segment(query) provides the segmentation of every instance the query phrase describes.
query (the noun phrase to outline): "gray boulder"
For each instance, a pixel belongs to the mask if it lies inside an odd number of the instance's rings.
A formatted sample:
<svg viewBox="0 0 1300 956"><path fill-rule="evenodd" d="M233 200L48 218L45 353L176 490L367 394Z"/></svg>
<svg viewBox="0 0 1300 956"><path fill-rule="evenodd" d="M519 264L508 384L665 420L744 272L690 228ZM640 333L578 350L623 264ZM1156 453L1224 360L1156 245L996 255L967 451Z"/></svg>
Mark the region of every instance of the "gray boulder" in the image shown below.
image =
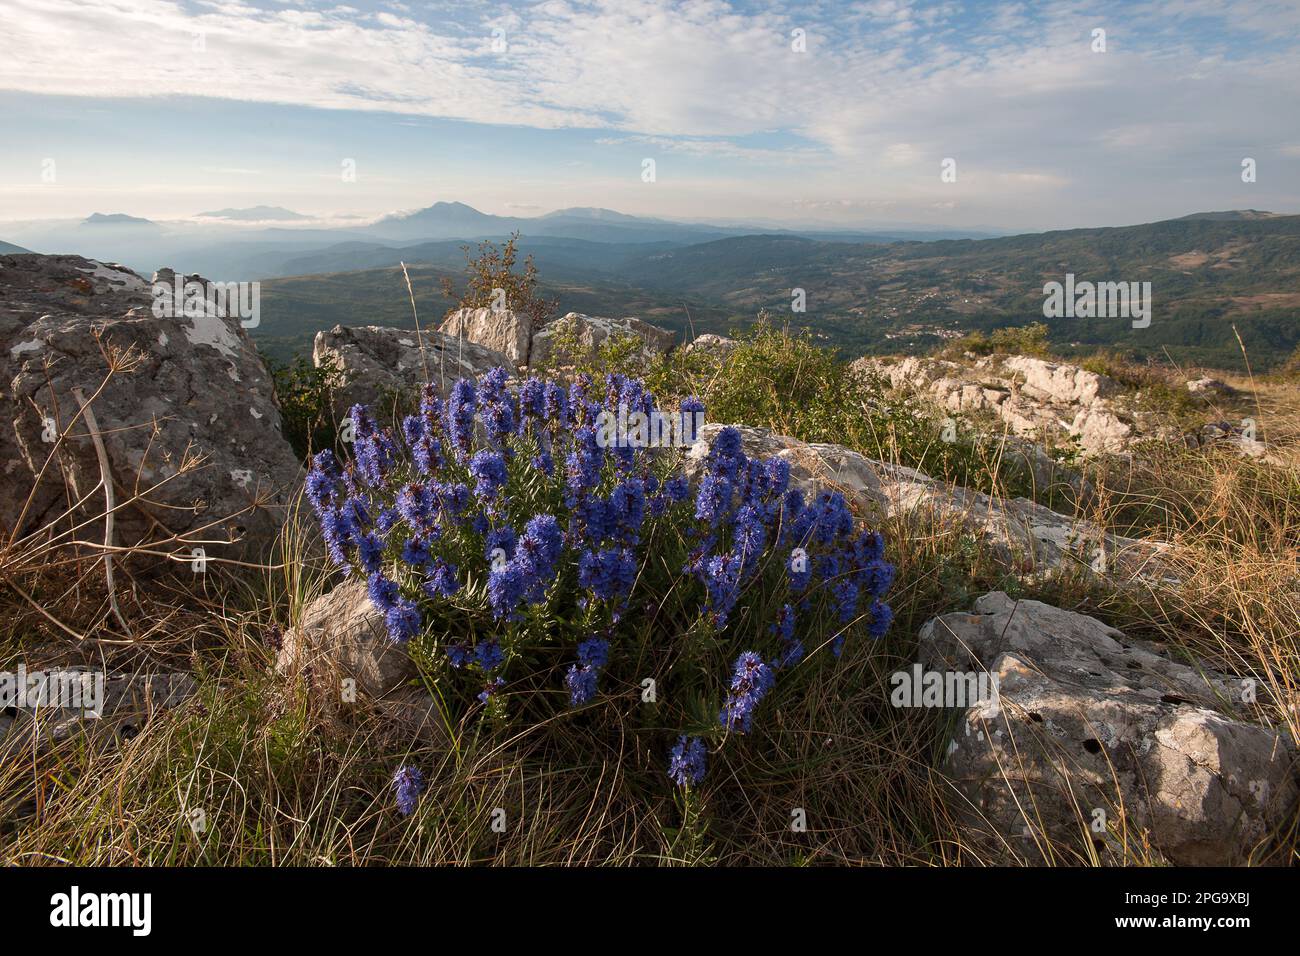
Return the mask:
<svg viewBox="0 0 1300 956"><path fill-rule="evenodd" d="M1296 755L1288 735L1258 723L1252 684L1174 659L1162 647L1133 639L1091 617L993 592L978 599L973 613L948 614L926 623L920 634L920 662L928 671L987 674L997 692L961 710L944 768L963 794L966 813L1001 858L1039 863L1089 860L1166 862L1178 865L1231 865L1275 861L1273 837L1293 816L1297 800Z"/></svg>
<svg viewBox="0 0 1300 956"><path fill-rule="evenodd" d="M306 606L300 623L284 633L277 659L277 669L284 674L309 674L314 684L331 686L341 692L343 679L354 679L356 689L372 697L381 697L397 690L416 674L415 667L405 648L393 643L387 634L382 613L371 604L364 580L352 577Z"/></svg>
<svg viewBox="0 0 1300 956"><path fill-rule="evenodd" d="M1115 583L1160 575L1163 545L1109 534L1091 522L1068 517L1025 498L1000 499L935 480L917 470L890 463L871 460L841 445L802 442L761 428L734 425L741 434L744 452L752 457L781 457L790 463L792 483L811 495L823 490L840 490L857 513L870 521L905 515L944 522L974 533L1007 567L1028 578L1041 578L1067 571L1104 576ZM688 453L687 472L697 473L723 424L707 424L701 429L699 439Z"/></svg>
<svg viewBox="0 0 1300 956"><path fill-rule="evenodd" d="M515 367L528 364L530 347L533 335L532 319L525 314L507 310L495 310L487 308L457 310L450 313L438 329L450 339L457 340L462 338L466 341L505 355Z"/></svg>
<svg viewBox="0 0 1300 956"><path fill-rule="evenodd" d="M341 383L331 390L334 414L342 418L355 403L377 408L384 406L396 395L414 403L426 381L432 382L444 398L459 378L474 378L495 367L513 369L514 363L504 353L467 341L459 341L438 331L422 331L423 354L414 330L378 326L348 327L339 325L330 330L318 332L314 340L313 361L317 367L332 367L341 373Z"/></svg>
<svg viewBox="0 0 1300 956"><path fill-rule="evenodd" d="M709 333L699 335L682 349L687 353L699 353L711 356L719 360L724 360L735 350L738 344L734 339Z"/></svg>
<svg viewBox="0 0 1300 956"><path fill-rule="evenodd" d="M439 709L426 688L413 681L418 671L406 648L390 641L381 614L370 602L364 580L349 578L306 606L300 623L283 634L275 666L282 675L305 682L317 704L327 713L337 713L361 702L363 694L366 706L378 717L385 733L408 743L415 738L426 744L446 743L446 730Z"/></svg>
<svg viewBox="0 0 1300 956"><path fill-rule="evenodd" d="M1236 395L1236 390L1222 381L1209 377L1203 377L1198 379L1186 381L1187 391L1193 395L1210 400L1230 397Z"/></svg>
<svg viewBox="0 0 1300 956"><path fill-rule="evenodd" d="M32 530L65 512L69 498L85 497L84 518L104 513L100 463L87 419L92 416L104 446L116 504L114 535L116 546L149 544L187 560L198 545L210 559L260 550L279 529L288 497L301 469L282 433L280 413L267 370L237 315L212 307L155 309L151 285L126 268L74 256L0 256L0 453L5 461L0 478L0 526ZM171 271L155 276L160 288L175 288ZM90 401L91 416L79 415L78 392ZM205 291L211 289L206 279L183 277ZM82 535L93 539L103 533L92 524Z"/></svg>

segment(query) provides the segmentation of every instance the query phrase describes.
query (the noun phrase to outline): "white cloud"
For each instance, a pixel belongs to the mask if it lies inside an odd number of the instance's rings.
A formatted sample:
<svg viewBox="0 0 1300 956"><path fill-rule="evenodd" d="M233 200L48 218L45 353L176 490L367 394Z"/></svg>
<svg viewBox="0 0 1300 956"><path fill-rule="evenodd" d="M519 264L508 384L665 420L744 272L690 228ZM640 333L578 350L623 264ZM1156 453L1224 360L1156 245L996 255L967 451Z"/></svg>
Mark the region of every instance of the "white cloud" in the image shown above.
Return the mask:
<svg viewBox="0 0 1300 956"><path fill-rule="evenodd" d="M1041 197L1104 188L1119 201L1176 179L1212 178L1221 164L1226 185L1236 184L1234 167L1216 154L1293 153L1300 131L1293 100L1300 81L1297 4L1163 0L1125 7L1065 0L974 6L882 0L867 3L762 5L744 12L725 0L548 0L507 11L493 5L422 8L391 2L373 13L342 5L261 6L233 0L6 0L0 37L0 90L109 97L204 96L340 110L373 110L415 117L443 117L487 124L600 130L599 146L635 145L715 162L817 173L838 198L847 180L861 187L853 201L953 202L938 181L940 159L958 159L962 204L994 206L1030 191ZM1109 53L1091 52L1091 28L1107 27ZM790 30L806 29L807 53L791 49ZM492 28L505 30L506 52L492 51Z"/></svg>

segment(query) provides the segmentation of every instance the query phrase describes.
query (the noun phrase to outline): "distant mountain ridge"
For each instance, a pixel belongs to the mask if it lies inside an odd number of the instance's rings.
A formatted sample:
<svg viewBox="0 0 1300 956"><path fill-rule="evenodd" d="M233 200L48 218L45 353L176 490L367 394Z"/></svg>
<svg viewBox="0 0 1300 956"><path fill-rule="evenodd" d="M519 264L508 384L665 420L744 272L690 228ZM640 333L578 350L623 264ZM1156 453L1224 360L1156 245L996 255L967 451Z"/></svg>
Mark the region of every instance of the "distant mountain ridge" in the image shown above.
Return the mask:
<svg viewBox="0 0 1300 956"><path fill-rule="evenodd" d="M851 355L922 350L961 333L1048 320L1054 342L1064 348L1120 347L1139 354L1234 368L1242 362L1234 325L1257 367L1273 364L1300 348L1300 216L1199 214L1177 219L1131 226L1064 230L999 238L881 242L826 241L792 234L740 235L689 243L599 243L560 237L524 237L520 251L535 254L547 295L559 301L561 310L638 317L678 331L722 332L748 324L762 309L795 326L804 326ZM265 282L269 316L283 306L282 320L262 323L287 347L305 349L321 318L344 302L373 319L401 320L404 297L388 289L397 260L419 265L420 275L460 277L464 267L463 242L439 241L395 248L361 242L283 261L282 267L314 274ZM1096 282L1151 282L1155 306L1149 329L1115 317L1044 320L1044 285L1071 275ZM803 290L807 311L791 312L794 290ZM420 306L436 313L450 304L434 296Z"/></svg>
<svg viewBox="0 0 1300 956"><path fill-rule="evenodd" d="M538 217L543 219L554 218L581 218L606 221L625 222L645 221L645 217L639 217L600 207L571 207L550 212Z"/></svg>
<svg viewBox="0 0 1300 956"><path fill-rule="evenodd" d="M198 218L206 218L223 219L233 221L298 221L307 220L311 218L280 206L259 205L245 208L230 208L196 214Z"/></svg>
<svg viewBox="0 0 1300 956"><path fill-rule="evenodd" d="M391 241L500 238L517 231L528 237L560 237L590 241L623 243L654 242L696 243L759 232L769 232L848 241L898 241L910 238L921 239L984 237L988 234L961 230L936 230L932 232L819 228L810 230L739 225L721 226L705 223L688 223L659 218L637 216L597 207L578 207L562 209L534 217L498 216L482 212L462 202L437 202L426 208L384 217L361 230L380 239Z"/></svg>
<svg viewBox="0 0 1300 956"><path fill-rule="evenodd" d="M105 214L95 212L84 220L81 225L95 227L112 226L141 227L158 228L157 223L145 218L136 217L121 213Z"/></svg>
<svg viewBox="0 0 1300 956"><path fill-rule="evenodd" d="M639 216L599 207L571 207L533 216L498 216L482 212L463 202L441 202L410 212L392 214L370 223L360 216L318 220L283 206L224 207L177 220L154 221L122 213L95 213L84 220L50 220L15 224L12 239L28 246L120 262L142 273L182 263L184 268L217 280L254 280L289 274L285 262L315 256L334 245L340 253L356 242L393 249L455 240L470 244L483 240L501 241L516 231L532 243L565 240L617 246L672 244L681 246L752 234L784 234L829 241L877 243L987 237L988 233L965 230L919 230L913 227L875 231L852 231L831 226L787 227L775 223L729 221L724 225ZM315 264L325 271L357 267L346 261L335 264L323 260ZM374 251L376 261L398 261L401 255ZM609 248L596 255L606 266L615 260Z"/></svg>
<svg viewBox="0 0 1300 956"><path fill-rule="evenodd" d="M1184 220L1231 221L1251 221L1278 218L1285 214L1249 209L1244 210L1232 210L1216 212L1208 212L1196 213L1180 218Z"/></svg>

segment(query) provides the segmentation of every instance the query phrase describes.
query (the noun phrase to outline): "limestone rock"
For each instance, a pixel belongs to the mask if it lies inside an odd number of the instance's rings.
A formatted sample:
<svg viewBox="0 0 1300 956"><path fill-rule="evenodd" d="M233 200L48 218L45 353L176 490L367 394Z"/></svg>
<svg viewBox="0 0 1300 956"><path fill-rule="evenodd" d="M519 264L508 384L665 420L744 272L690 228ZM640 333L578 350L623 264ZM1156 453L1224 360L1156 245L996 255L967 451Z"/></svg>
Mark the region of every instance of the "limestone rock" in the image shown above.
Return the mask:
<svg viewBox="0 0 1300 956"><path fill-rule="evenodd" d="M1006 500L942 483L912 468L868 459L852 450L834 444L806 443L759 428L737 425L745 453L752 457L781 457L790 463L792 484L813 495L821 490L840 490L858 514L873 522L888 516L913 513L955 523L981 538L1005 564L1030 578L1072 569L1088 574L1102 574L1115 581L1160 574L1163 545L1109 534L1090 522L1071 518L1024 498ZM688 452L687 474L697 473L723 424L705 424L697 441Z"/></svg>
<svg viewBox="0 0 1300 956"><path fill-rule="evenodd" d="M270 377L238 316L212 307L181 308L155 316L152 287L129 269L76 256L0 256L0 458L0 526L13 527L62 430L69 434L36 490L23 522L24 531L41 525L64 511L69 494L87 497L86 518L102 515L101 469L85 416L77 417L76 389L89 399L116 489L115 541L118 546L167 541L161 548L188 557L192 547L167 539L203 528L199 538L231 540L232 545L203 544L208 557L241 556L251 547L259 552L280 528L285 504L302 471L281 431L281 419ZM174 275L164 270L154 280L172 289ZM183 277L208 289L206 279ZM120 367L109 377L110 358Z"/></svg>
<svg viewBox="0 0 1300 956"><path fill-rule="evenodd" d="M286 674L309 672L314 680L328 682L351 678L356 680L356 689L373 697L381 697L398 689L416 674L415 666L404 647L394 643L388 636L382 613L374 607L368 596L365 582L353 576L306 607L300 624L285 632L277 660L277 669Z"/></svg>
<svg viewBox="0 0 1300 956"><path fill-rule="evenodd" d="M1106 376L1068 364L1050 362L1042 359L1024 356L1009 356L1002 361L1002 369L1021 377L1023 381L1022 390L1031 397L1057 404L1090 404L1099 398L1110 397L1116 393L1117 387L1113 381Z"/></svg>
<svg viewBox="0 0 1300 956"><path fill-rule="evenodd" d="M684 347L683 351L690 353L703 353L721 360L726 358L734 351L738 344L734 339L709 333L699 335L691 342Z"/></svg>
<svg viewBox="0 0 1300 956"><path fill-rule="evenodd" d="M1164 861L1178 865L1229 865L1267 861L1273 830L1289 820L1297 801L1296 754L1287 736L1252 721L1255 706L1244 701L1241 681L1172 658L1162 647L1128 637L1090 617L993 591L977 600L973 613L946 614L924 625L920 637L920 661L927 670L962 673L983 672L996 679L996 694L962 710L944 768L962 790L973 825L987 833L1002 856L1034 862L1063 862L1048 847L1068 846L1083 860L1091 847L1106 862L1141 860L1149 844Z"/></svg>
<svg viewBox="0 0 1300 956"><path fill-rule="evenodd" d="M466 341L505 355L514 366L528 365L533 331L532 320L525 314L507 310L495 310L487 308L474 309L461 309L450 313L438 329L454 342L463 336Z"/></svg>
<svg viewBox="0 0 1300 956"><path fill-rule="evenodd" d="M1005 421L1015 436L1036 441L1077 442L1086 454L1124 453L1142 433L1140 416L1131 415L1118 402L1119 387L1108 377L1076 366L1024 356L985 356L966 364L935 358L909 357L896 361L861 358L852 365L859 374L876 376L896 390L915 392L932 400L942 409L963 413L985 413Z"/></svg>
<svg viewBox="0 0 1300 956"><path fill-rule="evenodd" d="M1189 393L1208 399L1228 397L1235 395L1237 390L1219 380L1209 377L1204 377L1187 381L1186 386Z"/></svg>
<svg viewBox="0 0 1300 956"><path fill-rule="evenodd" d="M458 379L477 377L494 367L514 368L514 364L505 354L467 340L462 342L437 331L423 331L420 337L425 348L422 353L414 330L374 326L348 327L339 325L330 330L318 332L314 340L313 361L317 367L330 366L342 372L344 382L333 390L332 400L335 416L343 417L355 403L370 406L378 411L396 395L414 403L427 379L439 387L439 393L445 397Z"/></svg>

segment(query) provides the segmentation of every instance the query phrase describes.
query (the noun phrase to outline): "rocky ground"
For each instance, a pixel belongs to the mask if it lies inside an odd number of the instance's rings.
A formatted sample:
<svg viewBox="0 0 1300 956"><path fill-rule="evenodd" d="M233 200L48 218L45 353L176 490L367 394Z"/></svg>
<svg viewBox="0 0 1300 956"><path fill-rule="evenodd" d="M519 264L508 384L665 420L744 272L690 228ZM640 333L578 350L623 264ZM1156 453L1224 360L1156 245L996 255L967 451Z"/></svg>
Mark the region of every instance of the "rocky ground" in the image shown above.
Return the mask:
<svg viewBox="0 0 1300 956"><path fill-rule="evenodd" d="M364 589L347 584L317 598L276 561L276 540L296 497L302 469L285 436L269 373L238 320L219 314L157 318L148 281L118 266L72 257L0 256L0 456L0 525L5 532L0 589L14 609L0 668L108 661L113 734L119 742L189 700L197 685L185 653L144 651L139 628L124 630L119 602L147 607L138 593L167 561L212 601L197 561L267 561L292 582L288 626L268 638L280 674L310 680L341 673L426 740L441 739L427 690L410 686L410 660L387 644ZM967 607L932 614L909 638L907 665L996 675L1000 695L951 713L934 766L947 782L954 819L987 858L1035 863L1081 859L1218 865L1295 860L1297 670L1293 646L1218 655L1140 625L1132 635L1077 610L988 590ZM860 359L854 369L897 393L923 397L960 427L1011 436L1032 468L1071 470L1080 509L1066 514L1031 499L983 494L837 444L809 443L744 422L709 424L687 458L698 463L723 424L741 425L747 454L784 457L804 487L841 489L864 521L893 528L895 548L963 541L1020 588L1071 585L1077 594L1131 595L1136 603L1189 586L1187 540L1126 530L1084 505L1104 494L1087 462L1139 462L1149 447L1216 449L1295 478L1295 421L1266 430L1243 384L1197 375L1174 384L1185 396L1175 417L1143 400L1143 391L1103 373L1034 356ZM592 355L619 336L634 336L644 357L672 350L673 336L638 320L569 315L537 330L516 314L482 309L453 313L438 329L338 327L317 336L313 361L342 374L332 396L335 414L434 382L445 392L454 379L493 367L536 368L554 359L557 340ZM75 714L0 717L0 751L11 768L90 722ZM76 555L68 587L33 594L33 580L67 551ZM737 343L710 334L685 347L726 366ZM100 595L95 612L73 627L62 622L78 588ZM119 577L102 590L105 556L118 557ZM1278 569L1295 556L1264 555Z"/></svg>

